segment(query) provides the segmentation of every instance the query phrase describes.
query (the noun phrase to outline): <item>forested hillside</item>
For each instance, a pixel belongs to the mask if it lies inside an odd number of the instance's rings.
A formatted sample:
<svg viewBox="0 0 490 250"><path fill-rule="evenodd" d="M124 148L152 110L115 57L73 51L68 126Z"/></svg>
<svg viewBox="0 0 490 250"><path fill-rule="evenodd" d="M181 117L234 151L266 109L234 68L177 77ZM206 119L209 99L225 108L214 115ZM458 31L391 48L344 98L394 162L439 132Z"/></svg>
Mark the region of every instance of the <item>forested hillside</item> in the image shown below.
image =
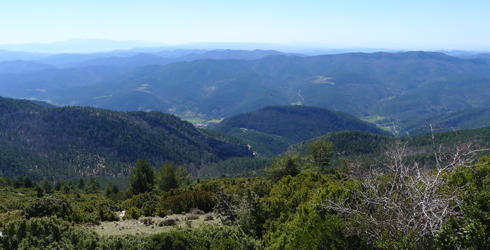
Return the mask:
<svg viewBox="0 0 490 250"><path fill-rule="evenodd" d="M461 130L466 129L486 127L490 126L490 108L471 108L462 110L420 118L410 119L407 118L403 121L393 123L395 126L399 126L403 133L400 133L400 136L411 135L416 135L424 131L419 130L428 122L444 126L446 130ZM383 126L390 122L386 119L375 121L382 126Z"/></svg>
<svg viewBox="0 0 490 250"><path fill-rule="evenodd" d="M36 62L24 61L17 60L13 61L3 61L5 62L0 61L0 74L5 74L9 73L16 74L25 72L29 72L42 71L48 69L54 68L53 66Z"/></svg>
<svg viewBox="0 0 490 250"><path fill-rule="evenodd" d="M483 147L488 147L490 140L490 127L486 127L475 129L469 129L456 131L448 130L444 127L433 124L434 128L434 138L432 138L432 133L429 127L420 127L420 134L408 137L394 137L358 131L343 131L330 133L290 146L286 152L291 153L298 152L302 154L310 153L310 143L319 140L333 143L334 147L332 149L335 154L333 159L336 164L340 164L342 160L355 158L363 160L367 159L376 161L376 158L381 157L381 153L389 147L389 142L395 140L400 142L406 144L406 153L412 160L416 160L421 163L427 164L426 166L430 168L435 164L434 160L433 149L433 145L443 145L444 148L450 148L461 143L469 143ZM489 153L488 151L480 152L480 156Z"/></svg>
<svg viewBox="0 0 490 250"><path fill-rule="evenodd" d="M294 105L290 106L268 106L253 112L240 114L223 120L211 129L243 139L251 145L253 150L258 152L262 157L272 157L278 154L285 152L290 145L332 132L347 130L356 130L379 134L388 134L388 132L382 130L371 124L362 121L355 117L345 113L332 111L323 108Z"/></svg>
<svg viewBox="0 0 490 250"><path fill-rule="evenodd" d="M177 165L184 164L194 175L201 168L211 163L234 157L251 157L252 153L247 147L224 142L207 136L196 130L192 124L182 121L176 116L158 112L119 112L87 107L65 107L48 109L29 101L0 98L0 169L2 175L14 177L18 175L28 176L35 180L39 180L45 177L52 179L64 179L82 176L112 176L129 175L135 162L140 159L145 159L158 166L166 162L171 162Z"/></svg>

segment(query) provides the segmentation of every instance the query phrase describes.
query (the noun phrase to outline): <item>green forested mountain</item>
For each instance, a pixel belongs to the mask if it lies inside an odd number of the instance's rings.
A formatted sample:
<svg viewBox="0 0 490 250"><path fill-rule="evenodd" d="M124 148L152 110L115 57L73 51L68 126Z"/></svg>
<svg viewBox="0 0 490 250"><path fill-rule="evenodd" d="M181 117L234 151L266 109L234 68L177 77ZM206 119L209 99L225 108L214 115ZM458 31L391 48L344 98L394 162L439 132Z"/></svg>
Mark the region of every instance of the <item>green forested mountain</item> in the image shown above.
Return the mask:
<svg viewBox="0 0 490 250"><path fill-rule="evenodd" d="M19 73L28 72L40 71L48 69L54 68L53 66L36 62L26 61L17 60L13 61L0 61L0 74L4 74L11 73L15 74Z"/></svg>
<svg viewBox="0 0 490 250"><path fill-rule="evenodd" d="M380 157L380 152L389 145L387 143L395 138L389 136L357 131L342 131L330 133L299 143L293 145L288 148L287 152L299 152L303 154L309 153L310 142L318 140L331 141L334 145L333 151L335 152L334 163L340 164L339 159L346 159L351 156L358 157L362 155L368 159L373 159L373 157ZM484 147L488 146L490 139L490 126L476 129L468 129L456 131L448 131L440 132L436 131L434 141L435 145L444 145L444 147L450 148L461 142L464 143L469 142ZM414 136L397 138L400 141L407 144L407 155L424 163L432 163L433 154L427 154L433 150L432 146L432 134L427 129L421 128L422 133ZM488 150L480 153L483 154L489 154Z"/></svg>
<svg viewBox="0 0 490 250"><path fill-rule="evenodd" d="M490 126L490 108L471 108L463 110L440 114L432 116L415 119L408 119L405 121L400 123L405 134L400 134L403 136L406 134L411 135L416 135L423 132L420 130L429 122L441 126L445 127L445 130L458 130L476 128L486 127Z"/></svg>
<svg viewBox="0 0 490 250"><path fill-rule="evenodd" d="M57 105L74 104L129 111L144 110L159 110L185 117L198 117L205 120L218 119L255 110L268 105L298 104L321 107L349 113L358 117L377 115L403 121L408 117L418 118L470 108L490 107L487 96L490 92L490 67L487 61L478 58L464 59L439 53L419 52L399 53L354 53L306 57L292 56L270 56L256 60L202 60L174 63L163 66L145 66L135 69L118 69L117 74L106 66L107 76L95 70L98 66L93 66L92 71L84 74L92 77L85 80L79 76L79 81L60 81L60 79L69 79L88 69L73 69L49 71L54 76L46 77L32 73L14 77L4 77L0 79L0 95L48 100Z"/></svg>
<svg viewBox="0 0 490 250"><path fill-rule="evenodd" d="M175 116L158 112L119 112L87 107L67 107L47 109L29 101L0 98L0 167L1 175L14 177L20 174L38 180L45 176L52 179L94 175L105 176L128 175L135 162L140 159L145 159L157 166L167 162L184 165L193 173L211 163L232 157L251 156L251 153L246 146L241 146L217 140L203 134L194 128L192 124L182 121Z"/></svg>
<svg viewBox="0 0 490 250"><path fill-rule="evenodd" d="M333 142L334 146L333 150L337 156L344 156L366 154L378 152L383 145L389 140L394 138L390 136L358 131L342 131L338 132L334 132L323 135L292 145L288 148L287 152L299 152L303 154L308 153L311 141L321 140Z"/></svg>
<svg viewBox="0 0 490 250"><path fill-rule="evenodd" d="M188 53L181 56L169 56L167 51L163 51L159 53L142 53L128 57L122 57L116 56L91 59L73 66L82 67L98 65L109 66L133 66L156 65L166 65L175 62L184 62L205 59L213 59L217 60L232 59L255 60L272 55L285 55L285 53L272 50L255 50L251 51L243 50L215 50L211 51L196 51L197 53L190 51Z"/></svg>
<svg viewBox="0 0 490 250"><path fill-rule="evenodd" d="M373 125L345 113L332 111L322 108L294 105L289 106L267 106L256 111L237 115L223 120L211 129L224 133L229 134L247 141L260 156L267 157L271 157L283 152L292 144L307 140L331 132L346 130L356 130L369 132L379 134L386 134L388 133Z"/></svg>
<svg viewBox="0 0 490 250"><path fill-rule="evenodd" d="M207 179L212 178L225 177L234 177L238 176L247 177L264 176L264 169L270 166L273 160L272 159L256 158L242 157L238 158L232 158L219 162L215 163L204 169L200 172L200 176Z"/></svg>
<svg viewBox="0 0 490 250"><path fill-rule="evenodd" d="M55 104L59 104L56 92L68 88L75 88L81 86L88 86L111 80L127 73L128 69L122 68L100 67L73 68L67 69L58 69L54 68L36 72L30 72L22 74L6 74L0 75L0 96L15 97L28 99L30 98L43 100ZM64 104L71 105L77 101L73 102ZM44 95L52 92L52 94L45 96ZM85 94L79 93L83 96Z"/></svg>

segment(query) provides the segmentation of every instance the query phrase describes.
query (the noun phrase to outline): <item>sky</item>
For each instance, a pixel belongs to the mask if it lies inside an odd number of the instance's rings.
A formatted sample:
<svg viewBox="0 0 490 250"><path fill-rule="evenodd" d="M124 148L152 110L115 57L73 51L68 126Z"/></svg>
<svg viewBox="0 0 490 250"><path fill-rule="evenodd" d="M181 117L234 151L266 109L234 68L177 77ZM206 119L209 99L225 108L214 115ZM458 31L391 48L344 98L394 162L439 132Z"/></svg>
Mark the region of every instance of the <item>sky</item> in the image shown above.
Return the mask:
<svg viewBox="0 0 490 250"><path fill-rule="evenodd" d="M159 42L169 44L180 44L202 42L250 42L287 44L291 43L328 48L367 47L377 47L403 49L490 50L490 1L484 0L446 1L432 0L393 1L327 0L278 1L274 0L221 1L213 0L199 1L183 0L140 0L136 1L114 0L17 0L15 1L1 1L0 6L0 44L49 43L77 38L88 39L99 38L120 41L129 40Z"/></svg>

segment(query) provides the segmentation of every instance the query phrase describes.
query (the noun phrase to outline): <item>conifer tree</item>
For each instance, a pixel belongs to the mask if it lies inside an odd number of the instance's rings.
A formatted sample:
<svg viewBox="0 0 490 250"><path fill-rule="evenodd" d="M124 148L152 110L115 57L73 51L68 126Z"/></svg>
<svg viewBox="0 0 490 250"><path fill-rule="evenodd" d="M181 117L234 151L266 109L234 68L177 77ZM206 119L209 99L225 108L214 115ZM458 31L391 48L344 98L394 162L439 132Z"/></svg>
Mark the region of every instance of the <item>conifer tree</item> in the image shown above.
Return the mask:
<svg viewBox="0 0 490 250"><path fill-rule="evenodd" d="M43 192L50 193L52 191L53 187L52 183L46 178L44 178L41 182L40 184L41 188L45 191Z"/></svg>
<svg viewBox="0 0 490 250"><path fill-rule="evenodd" d="M145 160L138 161L134 170L130 177L130 187L133 194L137 194L147 192L153 190L154 180L154 175L155 175L153 167Z"/></svg>
<svg viewBox="0 0 490 250"><path fill-rule="evenodd" d="M157 177L157 182L160 189L164 191L168 191L173 188L175 188L179 185L173 163L166 163L158 170Z"/></svg>

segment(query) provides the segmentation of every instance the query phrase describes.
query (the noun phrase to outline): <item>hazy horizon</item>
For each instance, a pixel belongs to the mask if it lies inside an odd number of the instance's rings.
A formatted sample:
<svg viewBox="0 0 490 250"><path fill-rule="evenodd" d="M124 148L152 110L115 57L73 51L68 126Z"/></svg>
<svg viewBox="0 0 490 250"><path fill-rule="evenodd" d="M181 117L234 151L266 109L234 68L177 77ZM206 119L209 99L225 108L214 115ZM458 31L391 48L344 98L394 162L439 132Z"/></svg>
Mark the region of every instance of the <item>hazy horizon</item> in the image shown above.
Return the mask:
<svg viewBox="0 0 490 250"><path fill-rule="evenodd" d="M234 2L213 0L204 2L196 1L158 1L154 0L134 1L58 1L48 0L43 2L33 1L11 1L3 3L0 12L4 25L0 26L0 45L12 45L37 43L44 44L66 41L76 38L81 39L104 39L116 41L147 41L154 44L183 45L197 43L255 43L303 46L325 49L354 48L379 48L409 50L453 50L490 51L490 34L484 31L490 29L490 1L420 1L400 2L383 0L366 2L357 0L345 1L310 1L302 2L269 0L265 2L261 1Z"/></svg>
<svg viewBox="0 0 490 250"><path fill-rule="evenodd" d="M129 51L133 50L141 53L145 53L145 48L148 52L165 51L169 51L181 49L188 50L250 50L274 50L289 53L301 53L307 55L313 55L325 53L332 54L354 52L363 52L367 53L378 52L430 51L436 51L453 52L465 55L464 51L470 54L483 53L489 53L490 49L474 50L443 48L427 48L395 46L384 43L373 43L356 46L346 46L334 44L309 43L301 42L279 43L243 42L204 42L177 44L169 44L146 41L118 41L98 38L94 39L79 39L75 38L64 41L59 41L51 43L32 43L10 44L0 44L0 51L27 53L54 54L67 53L79 53L83 54L98 53L104 53L118 51Z"/></svg>

